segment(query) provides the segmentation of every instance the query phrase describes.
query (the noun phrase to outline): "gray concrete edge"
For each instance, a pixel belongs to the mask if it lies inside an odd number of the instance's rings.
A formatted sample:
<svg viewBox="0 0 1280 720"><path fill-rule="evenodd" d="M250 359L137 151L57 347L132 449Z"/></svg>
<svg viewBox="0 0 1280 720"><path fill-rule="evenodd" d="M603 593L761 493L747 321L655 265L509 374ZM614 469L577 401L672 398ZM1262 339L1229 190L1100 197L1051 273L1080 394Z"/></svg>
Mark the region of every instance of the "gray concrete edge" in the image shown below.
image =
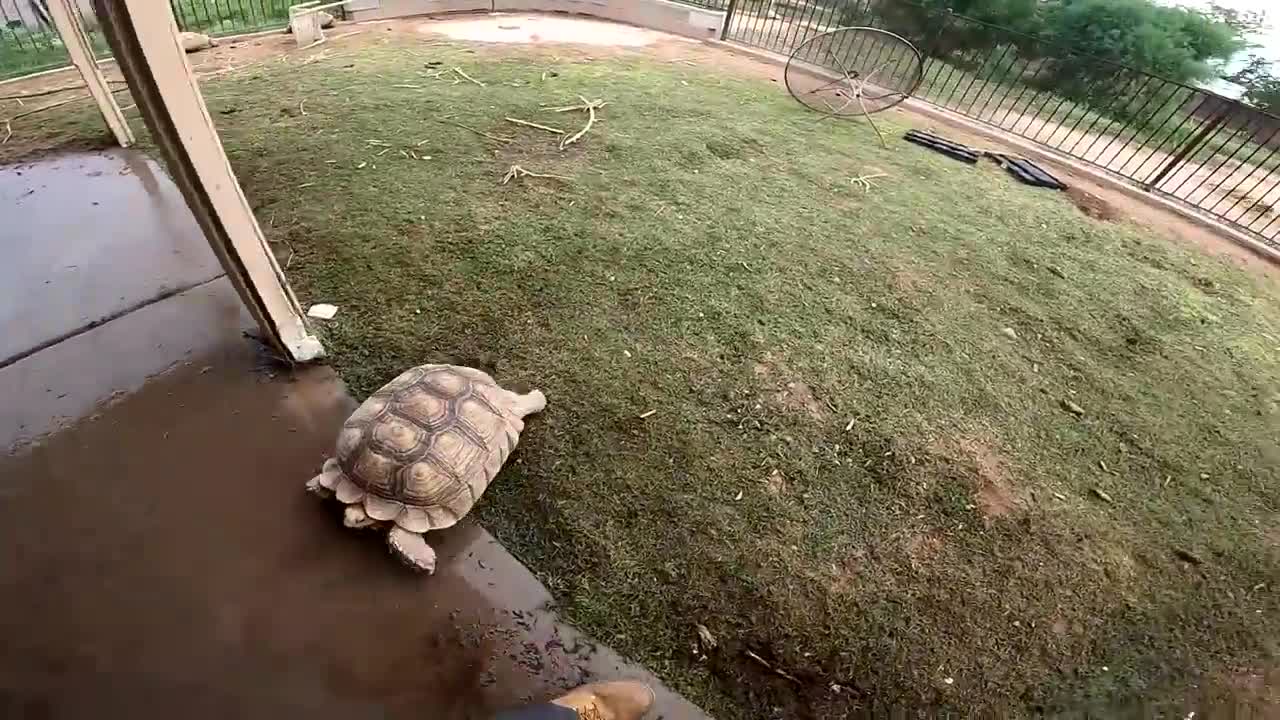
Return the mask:
<svg viewBox="0 0 1280 720"><path fill-rule="evenodd" d="M671 0L352 0L352 19L359 22L429 15L498 12L538 12L580 15L629 24L701 40L719 38L724 26L727 12L685 4Z"/></svg>
<svg viewBox="0 0 1280 720"><path fill-rule="evenodd" d="M1280 264L1280 251L1256 239L1249 235L1182 203L1145 190L1134 182L1098 167L1073 158L1053 149L1011 134L997 127L980 122L916 98L908 98L902 106L916 113L963 129L1015 149L1031 159L1057 164L1091 181L1122 193L1133 199L1158 209L1173 213L1180 217L1241 246L1268 261ZM707 40L707 44L772 65L786 66L787 56L722 40Z"/></svg>

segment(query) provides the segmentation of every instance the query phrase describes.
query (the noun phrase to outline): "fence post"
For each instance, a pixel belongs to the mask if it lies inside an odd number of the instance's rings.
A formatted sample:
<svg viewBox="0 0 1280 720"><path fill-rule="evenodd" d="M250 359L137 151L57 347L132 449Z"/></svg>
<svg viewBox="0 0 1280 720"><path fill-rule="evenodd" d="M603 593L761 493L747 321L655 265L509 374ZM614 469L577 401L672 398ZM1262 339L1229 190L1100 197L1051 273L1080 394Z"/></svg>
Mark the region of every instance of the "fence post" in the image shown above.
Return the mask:
<svg viewBox="0 0 1280 720"><path fill-rule="evenodd" d="M1216 132L1226 120L1231 107L1224 105L1200 131L1178 149L1172 158L1167 162L1147 180L1141 184L1148 189L1157 188L1164 178L1176 169L1187 162L1187 158Z"/></svg>
<svg viewBox="0 0 1280 720"><path fill-rule="evenodd" d="M134 138L119 105L115 102L111 89L97 63L92 46L85 32L77 3L72 0L53 0L47 6L59 34L73 64L79 72L89 93L97 105L104 121L121 147L128 147L134 144Z"/></svg>
<svg viewBox="0 0 1280 720"><path fill-rule="evenodd" d="M719 39L723 41L728 39L730 24L734 16L738 4L738 0L729 0L728 4L725 11L725 16Z"/></svg>

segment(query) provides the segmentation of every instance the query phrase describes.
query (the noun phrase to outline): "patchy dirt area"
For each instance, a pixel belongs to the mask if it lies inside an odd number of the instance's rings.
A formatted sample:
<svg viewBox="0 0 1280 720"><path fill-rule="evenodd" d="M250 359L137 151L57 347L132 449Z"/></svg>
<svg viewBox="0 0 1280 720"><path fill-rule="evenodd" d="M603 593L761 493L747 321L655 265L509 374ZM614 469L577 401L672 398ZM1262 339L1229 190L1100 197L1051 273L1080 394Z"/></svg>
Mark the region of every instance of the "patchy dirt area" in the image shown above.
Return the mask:
<svg viewBox="0 0 1280 720"><path fill-rule="evenodd" d="M782 68L712 45L628 25L539 14L502 14L496 15L430 18L412 18L341 25L329 31L326 47L300 50L289 35L276 32L222 39L217 47L189 56L194 72L204 80L271 62L305 62L308 57L355 53L363 46L381 44L391 36L417 38L428 45L436 36L469 40L482 44L533 44L560 47L572 58L640 52L695 67L706 67L718 73L735 73L781 83ZM1077 190L1068 197L1088 216L1112 222L1127 220L1161 229L1169 237L1194 244L1261 272L1280 272L1273 263L1223 237L1163 209L1046 163L1051 171ZM111 143L108 134L90 125L79 124L52 136L27 136L15 127L13 138L0 149L0 162L10 162L32 154L65 147L100 148ZM991 140L899 107L888 111L904 123L944 134L977 147L997 147ZM81 84L71 70L0 84L2 96L22 95ZM15 106L0 99L0 118L15 114ZM103 65L109 79L120 81L119 71L110 63ZM137 111L127 113L138 129ZM46 118L57 118L58 112L48 112Z"/></svg>
<svg viewBox="0 0 1280 720"><path fill-rule="evenodd" d="M575 44L620 47L640 47L671 40L667 34L629 25L583 18L571 18L554 15L526 14L501 14L494 15L448 18L419 25L418 31L427 34L440 34L455 40L490 43L555 44Z"/></svg>
<svg viewBox="0 0 1280 720"><path fill-rule="evenodd" d="M765 400L778 409L792 413L803 413L815 420L824 421L831 416L831 409L816 397L813 390L806 382L794 377L790 370L782 362L777 360L771 354L766 354L765 358L753 366L753 374L765 389Z"/></svg>
<svg viewBox="0 0 1280 720"><path fill-rule="evenodd" d="M1275 334L1274 285L1149 231L1153 223L1094 222L1058 193L1022 187L995 168L974 169L900 143L882 149L865 123L819 123L777 88L712 47L683 42L631 48L457 42L417 31L422 24L374 24L315 50L257 62L207 87L233 165L271 240L287 240L297 255L288 272L300 297L339 304L343 312L325 327L332 361L359 394L427 355L493 356L503 375L544 386L553 404L478 512L497 537L518 550L573 618L610 645L651 662L720 717L840 717L873 706L997 715L1070 713L1088 702L1162 702L1162 712L1186 716L1178 698L1197 677L1259 665L1277 617L1268 593L1267 563L1256 528L1269 522L1275 464L1258 461L1274 443L1255 411L1276 385L1275 360L1260 338ZM609 100L590 135L573 152L533 154L556 144L538 130L509 128L506 117L532 117L580 94ZM568 181L543 178L502 184L503 172L525 151ZM699 623L720 639L720 650L704 662L689 653ZM888 175L868 192L847 181L870 166ZM1215 522L1173 526L1168 517L1205 513L1211 497ZM429 64L463 67L484 85L431 72ZM1064 413L1055 400L1067 388L1088 414ZM917 121L901 114L885 118L896 136ZM1170 553L1176 543L1203 559L1195 567ZM1144 330L1142 354L1129 349L1134 327ZM1089 493L1103 480L1113 502ZM414 157L425 137L434 160ZM1096 476L1099 460L1122 475Z"/></svg>
<svg viewBox="0 0 1280 720"><path fill-rule="evenodd" d="M1067 197L1086 215L1095 219L1114 222L1123 218L1122 214L1112 205L1100 197L1079 187L1074 186L1068 188L1064 191Z"/></svg>
<svg viewBox="0 0 1280 720"><path fill-rule="evenodd" d="M946 439L933 443L932 451L955 466L970 486L974 504L987 521L1004 517L1016 511L1022 505L1016 491L1016 479L1008 461L1000 451L994 438L988 433L976 433Z"/></svg>
<svg viewBox="0 0 1280 720"><path fill-rule="evenodd" d="M1076 192L1067 198L1088 216L1112 222L1130 221L1153 229L1161 236L1197 246L1212 254L1228 258L1238 265L1280 278L1280 266L1221 235L1152 203L1144 202L1126 193L1078 174L1059 164L1036 160ZM900 107L887 111L913 126L939 134L972 147L997 150L1017 155L1018 151L1012 146L1004 146L988 137L970 132L966 128Z"/></svg>

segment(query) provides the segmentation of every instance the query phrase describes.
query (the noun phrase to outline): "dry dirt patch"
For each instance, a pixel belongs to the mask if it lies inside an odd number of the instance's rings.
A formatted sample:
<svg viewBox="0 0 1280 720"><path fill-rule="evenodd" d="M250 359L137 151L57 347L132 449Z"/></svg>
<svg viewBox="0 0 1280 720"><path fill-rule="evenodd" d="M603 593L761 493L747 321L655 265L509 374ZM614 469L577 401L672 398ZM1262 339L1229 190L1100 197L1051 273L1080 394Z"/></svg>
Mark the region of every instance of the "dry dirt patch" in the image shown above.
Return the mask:
<svg viewBox="0 0 1280 720"><path fill-rule="evenodd" d="M827 421L831 415L831 410L815 396L814 392L808 384L794 377L794 375L786 365L767 353L765 358L753 366L753 374L764 385L771 388L766 400L774 407L789 413L802 413L816 421Z"/></svg>
<svg viewBox="0 0 1280 720"><path fill-rule="evenodd" d="M1114 222L1124 219L1124 215L1108 202L1097 195L1073 185L1065 190L1065 194L1077 208L1087 216L1096 219L1109 222Z"/></svg>
<svg viewBox="0 0 1280 720"><path fill-rule="evenodd" d="M932 451L952 463L965 477L971 486L974 504L986 520L992 520L1007 516L1019 509L1022 502L1015 487L1009 463L998 450L998 444L990 434L984 432L945 439L933 444Z"/></svg>
<svg viewBox="0 0 1280 720"><path fill-rule="evenodd" d="M922 533L911 536L906 542L904 548L912 567L917 568L933 560L941 551L944 543L942 538L933 533Z"/></svg>

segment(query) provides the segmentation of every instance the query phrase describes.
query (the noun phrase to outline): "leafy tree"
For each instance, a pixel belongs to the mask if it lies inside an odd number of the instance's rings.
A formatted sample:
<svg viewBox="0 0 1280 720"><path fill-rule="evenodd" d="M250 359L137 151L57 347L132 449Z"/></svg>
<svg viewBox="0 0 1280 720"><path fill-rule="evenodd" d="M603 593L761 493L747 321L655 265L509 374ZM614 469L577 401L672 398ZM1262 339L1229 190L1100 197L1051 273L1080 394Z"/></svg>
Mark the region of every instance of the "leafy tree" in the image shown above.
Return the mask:
<svg viewBox="0 0 1280 720"><path fill-rule="evenodd" d="M1240 36L1246 37L1266 29L1268 25L1265 11L1241 10L1221 5L1210 1L1208 14L1235 29Z"/></svg>
<svg viewBox="0 0 1280 720"><path fill-rule="evenodd" d="M1221 64L1247 45L1237 29L1209 14L1183 8L1159 6L1148 0L1058 0L1044 8L1045 38L1061 48L1151 72L1181 82L1192 82L1211 78L1215 73L1215 64ZM1086 74L1086 79L1101 79L1115 74L1110 69ZM1078 63L1067 63L1073 70Z"/></svg>
<svg viewBox="0 0 1280 720"><path fill-rule="evenodd" d="M940 57L951 57L959 53L971 53L1001 46L1016 44L1018 33L1035 34L1040 28L1040 0L920 0L916 2L897 0L878 0L873 4L874 16L880 19L885 27L908 38L923 52ZM846 11L845 24L859 24L858 17L865 24L866 14ZM947 20L950 12L980 21L980 23Z"/></svg>
<svg viewBox="0 0 1280 720"><path fill-rule="evenodd" d="M1243 68L1225 78L1245 89L1243 98L1256 107L1270 113L1280 115L1280 79L1273 74L1272 64L1269 60L1252 54Z"/></svg>
<svg viewBox="0 0 1280 720"><path fill-rule="evenodd" d="M1189 85L1217 76L1228 59L1247 45L1239 29L1210 13L1155 4L1149 0L1051 0L1042 9L1046 47L1034 82L1049 91L1089 104L1110 115L1144 121L1150 117L1150 108L1166 106L1187 90L1122 69L1123 65Z"/></svg>

